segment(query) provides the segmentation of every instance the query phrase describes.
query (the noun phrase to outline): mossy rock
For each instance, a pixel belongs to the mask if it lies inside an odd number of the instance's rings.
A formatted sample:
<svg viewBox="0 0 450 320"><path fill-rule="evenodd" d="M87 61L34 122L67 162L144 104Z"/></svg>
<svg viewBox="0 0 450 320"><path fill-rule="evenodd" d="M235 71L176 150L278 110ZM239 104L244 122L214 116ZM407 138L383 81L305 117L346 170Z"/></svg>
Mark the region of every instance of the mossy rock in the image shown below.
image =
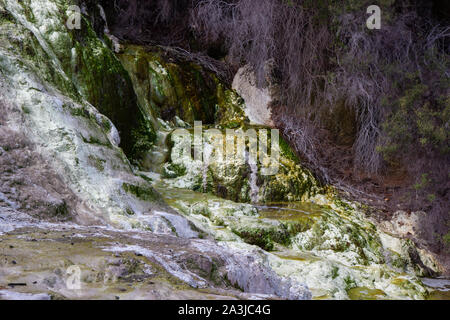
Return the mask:
<svg viewBox="0 0 450 320"><path fill-rule="evenodd" d="M164 167L162 175L165 178L174 178L182 176L186 174L186 167L185 167L181 164L170 163L165 166Z"/></svg>

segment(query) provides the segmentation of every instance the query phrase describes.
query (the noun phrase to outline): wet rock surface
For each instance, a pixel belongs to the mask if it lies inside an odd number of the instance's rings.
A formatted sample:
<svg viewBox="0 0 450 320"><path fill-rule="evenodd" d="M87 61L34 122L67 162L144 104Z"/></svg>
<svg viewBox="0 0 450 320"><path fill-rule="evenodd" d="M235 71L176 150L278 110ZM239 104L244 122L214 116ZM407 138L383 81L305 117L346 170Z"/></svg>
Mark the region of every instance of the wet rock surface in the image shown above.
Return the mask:
<svg viewBox="0 0 450 320"><path fill-rule="evenodd" d="M267 86L267 84L261 88L257 87L256 78L253 71L248 65L239 69L234 78L232 86L243 98L246 102L245 113L248 117L251 123L261 125L265 125L270 127L274 127L274 122L272 119L272 114L271 105L277 100L276 93L276 86L272 85Z"/></svg>

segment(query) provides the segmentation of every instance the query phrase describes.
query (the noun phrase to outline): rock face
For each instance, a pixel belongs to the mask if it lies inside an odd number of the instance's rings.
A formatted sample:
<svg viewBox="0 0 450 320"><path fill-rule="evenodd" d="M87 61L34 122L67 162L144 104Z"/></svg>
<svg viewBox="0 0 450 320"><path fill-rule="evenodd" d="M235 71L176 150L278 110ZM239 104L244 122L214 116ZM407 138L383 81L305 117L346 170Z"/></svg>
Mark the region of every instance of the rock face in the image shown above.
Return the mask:
<svg viewBox="0 0 450 320"><path fill-rule="evenodd" d="M264 141L259 130L268 128L250 125L245 117L243 100L214 76L193 63L173 60L160 48L145 48L112 42L100 6L83 7L82 29L67 30L64 13L75 0L0 0L0 193L0 242L8 249L0 253L0 289L13 282L27 282L27 287L0 291L0 298L153 298L267 298L300 299L320 298L345 299L370 291L372 298L422 299L428 293L418 277L424 273L419 261L424 255L409 241L401 240L377 229L365 216L362 206L341 200L330 187L321 187L283 140L271 154L279 152L278 171L271 175L261 174L273 161L251 162L249 152L241 160L209 161L214 154L214 138L206 137L193 145L203 147L203 158L199 160L187 155L169 158L179 152L177 129L183 129L190 146L196 120L202 120L204 127L220 134L226 129L255 130L257 139L268 147L275 134ZM79 270L82 288L74 291L67 286L68 270ZM197 289L208 288L208 294ZM131 282L135 290L128 289Z"/></svg>
<svg viewBox="0 0 450 320"><path fill-rule="evenodd" d="M146 112L140 108L127 74L105 43L98 39L85 18L81 32L66 30L61 12L65 12L72 1L1 1L0 3L0 68L2 76L0 80L1 122L1 165L12 174L1 176L1 192L0 205L2 241L12 241L10 248L22 247L24 251L12 250L6 257L15 256L21 266L43 265L32 260L36 248L48 252L46 273L42 283L32 290L50 292L51 296L75 298L92 296L87 292L80 296L68 291L65 285L65 269L74 263L87 268L86 260L92 260L93 269L101 273L106 258L104 252L132 252L149 257L160 268L172 277L192 288L204 286L230 288L235 284L250 293L274 295L284 298L303 299L311 297L307 288L296 282L290 283L287 278L275 274L262 258L256 258L252 245L242 249L222 247L211 240L205 240L202 245L208 253L203 259L212 260L213 251L221 262L221 271L217 276L218 285L210 279L202 280L184 266L189 261L173 252L156 255L148 252L148 245L143 249L134 242L102 248L97 246L109 235L98 235L95 227L82 228L78 225L64 225L59 221L68 219L84 225L103 224L126 230L138 229L168 245L174 235L178 239L198 238L198 231L192 229L190 222L165 204L150 183L151 179L134 171L123 150L129 150L128 156L136 156L143 147L147 152L153 145L154 139L153 123ZM81 261L66 261L58 273L52 275L53 260L57 265L62 258L54 244L62 235L55 231L55 230L86 230L87 247L72 251L72 243L67 246L68 256L86 255ZM11 238L3 232L14 232L26 235L34 232L38 247L22 246L20 238ZM0 269L3 288L15 275L9 271L11 261L7 258ZM40 174L51 173L45 180L38 177L17 185L16 189L11 185L26 174L20 170ZM39 198L41 204L29 203L18 194L25 196L25 192ZM36 282L37 273L19 275L22 280L31 279ZM40 221L50 219L62 214L55 225ZM162 288L152 298L176 297L162 294ZM13 292L0 292L1 297L14 297ZM46 238L50 230L56 232L55 238ZM108 117L117 119L119 131ZM30 167L16 163L20 160L28 161ZM132 143L119 149L119 133L122 144ZM115 231L114 238L119 239L122 231ZM242 261L232 258L238 251ZM128 108L127 114L120 113L122 108ZM184 244L178 243L177 248L186 248ZM17 294L16 297L37 297ZM248 269L250 259L253 267Z"/></svg>
<svg viewBox="0 0 450 320"><path fill-rule="evenodd" d="M7 127L5 123L0 122L0 171L2 174L0 181L0 201L5 204L14 209L26 209L28 213L34 216L42 216L61 220L70 219L75 217L75 212L70 210L76 202L76 197L72 191L66 186L61 176L55 173L50 164L34 149L34 145L20 132L15 131ZM0 106L0 111L5 116L8 112L5 106Z"/></svg>
<svg viewBox="0 0 450 320"><path fill-rule="evenodd" d="M6 236L0 234L2 242L5 246L0 264L0 287L5 288L10 283L28 283L27 287L20 289L0 290L0 299L59 299L63 298L80 299L250 299L260 298L311 299L311 293L306 287L285 277L281 277L272 270L262 250L246 245L235 248L224 243L216 243L210 240L191 240L148 232L133 232L102 227L84 227L73 224L48 224L30 219L21 221L21 227L12 221L11 226L20 227ZM74 279L79 286L73 289L67 284ZM208 291L197 291L207 287Z"/></svg>
<svg viewBox="0 0 450 320"><path fill-rule="evenodd" d="M208 161L208 150L215 144L206 136L203 140L203 153L201 161L195 160L189 155L181 157L174 157L177 152L176 145L180 143L179 138L174 132L178 128L192 129L196 120L201 122L205 131L212 128L222 130L225 142L225 129L241 129L243 133L255 130L260 141L259 132L269 128L249 126L243 110L248 107L236 93L220 82L218 78L195 63L182 61L159 48L144 48L137 46L125 46L118 56L131 76L140 103L147 118L151 119L158 131L156 144L141 163L141 167L162 173L172 186L210 192L235 201L249 202L284 201L304 200L318 191L317 183L310 173L299 165L298 160L286 142L282 138L276 151L281 155L279 169L275 175L261 175L261 162L252 166L249 162L232 159L223 159L223 161ZM271 147L269 138L267 147L269 153ZM188 138L195 143L194 138Z"/></svg>
<svg viewBox="0 0 450 320"><path fill-rule="evenodd" d="M242 129L231 133L242 136L253 131L254 140L249 139L232 141L227 138L227 132L216 129L212 135L204 128L198 128L204 131L203 141L200 147L202 151L202 158L193 158L190 152L184 152L184 146L190 147L193 140L192 149L195 150L195 134L192 130L172 133L170 137L172 142L171 157L172 161L163 166L163 176L169 184L174 187L190 189L196 191L209 192L234 201L258 203L280 201L306 201L309 197L313 196L321 190L319 184L309 171L300 165L297 158L284 140L280 137L277 144L263 138L261 132L271 133L264 127L257 127L247 126ZM249 151L239 158L240 143L248 150L251 143L256 143L257 140L259 147L255 163L251 163ZM271 150L270 156L261 160L261 145L267 145L267 150ZM230 146L235 150L231 158L226 155ZM218 152L222 153L221 157L214 157L213 151L217 156Z"/></svg>
<svg viewBox="0 0 450 320"><path fill-rule="evenodd" d="M78 199L73 201L72 210L77 211L75 219L81 223L104 222L131 227L136 221L127 219L130 215L148 214L158 207L157 202L147 203L136 201L136 196L122 187L126 185L146 191L146 197L157 198L148 182L133 174L128 160L121 148L117 144L119 140L117 130L113 123L90 104L87 99L92 99L92 91L102 90L100 100L116 91L127 90L119 87L127 82L110 80L110 88L95 87L98 82L101 86L104 80L80 78L84 71L90 76L104 74L103 70L88 72L93 64L98 68L121 68L120 64L105 45L96 38L81 38L90 45L82 45L65 29L59 10L65 11L69 3L59 4L47 1L18 2L14 1L4 1L1 25L2 40L0 45L2 74L0 96L3 108L6 108L6 124L15 134L24 135L39 153L51 163L52 168ZM81 50L92 50L86 54L92 60L90 65L85 62L73 66L67 62L76 60L82 52L77 52L77 47ZM116 100L126 100L117 96ZM126 73L121 69L125 80ZM134 94L130 83L129 90ZM109 71L116 74L120 71Z"/></svg>
<svg viewBox="0 0 450 320"><path fill-rule="evenodd" d="M380 224L380 229L386 232L400 237L406 239L419 239L419 244L425 247L427 240L429 245L434 240L429 236L434 233L433 225L427 222L426 213L421 211L408 213L400 210L396 212L390 220L384 221ZM418 250L421 254L420 261L417 261L422 268L428 271L428 273L432 275L436 273L448 275L450 271L445 269L445 265L449 264L448 257L446 261L442 261L444 259L439 259L441 261L437 261L433 255L423 250Z"/></svg>
<svg viewBox="0 0 450 320"><path fill-rule="evenodd" d="M271 110L270 106L273 101L276 90L276 86L269 85L261 88L257 86L255 76L252 70L249 66L247 66L240 68L234 78L232 86L235 91L245 100L245 113L251 123L259 125L265 125L270 127L274 127L274 123L272 119Z"/></svg>
<svg viewBox="0 0 450 320"><path fill-rule="evenodd" d="M170 156L167 137L175 127L186 127L193 126L195 121L201 121L205 124L214 124L222 128L236 128L242 126L246 119L243 110L243 101L235 92L223 85L215 75L192 62L180 61L176 55L157 47L142 48L138 46L128 45L123 48L118 56L124 67L130 75L142 110L146 118L150 120L153 125L157 130L156 142L154 148L148 148L146 153L139 163L141 167L154 171L160 172L163 164L168 161Z"/></svg>

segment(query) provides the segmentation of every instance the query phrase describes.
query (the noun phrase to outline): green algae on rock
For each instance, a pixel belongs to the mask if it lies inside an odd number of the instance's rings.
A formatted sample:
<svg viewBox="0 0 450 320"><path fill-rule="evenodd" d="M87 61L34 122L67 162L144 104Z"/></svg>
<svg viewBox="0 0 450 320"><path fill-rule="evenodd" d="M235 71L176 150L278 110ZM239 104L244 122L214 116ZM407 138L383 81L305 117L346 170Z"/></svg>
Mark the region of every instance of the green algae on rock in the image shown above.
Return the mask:
<svg viewBox="0 0 450 320"><path fill-rule="evenodd" d="M163 168L164 176L168 184L174 187L186 188L197 191L211 192L224 198L239 202L262 202L285 201L304 201L318 193L322 189L310 172L299 164L298 160L280 137L283 147L271 146L278 149L279 158L277 163L269 162L267 167L259 162L253 166L247 161L238 157L223 156L218 160L208 161L206 152L224 152L228 146L228 132L222 131L222 142L227 141L227 146L217 145L217 134L221 134L218 130L215 135L210 135L206 130L203 141L204 161L193 159L189 152L181 153L187 145L189 149L194 139L192 130L180 132L177 129L176 133L169 136L172 142L170 151L172 162L165 164ZM253 131L258 139L261 130L268 130L263 127L255 127L246 125L247 132ZM275 165L278 167L274 175L264 175L263 170ZM249 148L250 139L245 139L245 148ZM242 129L235 131L237 135L244 132ZM176 174L172 168L178 168Z"/></svg>
<svg viewBox="0 0 450 320"><path fill-rule="evenodd" d="M4 0L4 5L12 15L25 29L20 28L20 34L27 35L20 40L20 48L27 48L16 53L23 57L27 56L28 62L41 77L78 102L85 99L111 120L120 133L121 145L126 154L132 158L139 158L142 154L142 150L135 146L145 140L148 146L152 146L156 137L152 123L146 120L140 110L129 75L123 68L120 62L102 40L98 38L89 21L83 15L81 28L71 30L65 27L66 14L60 14L67 11L73 1L20 1ZM12 35L8 39L15 39Z"/></svg>
<svg viewBox="0 0 450 320"><path fill-rule="evenodd" d="M141 167L163 173L166 178L171 180L171 185L196 190L208 191L235 201L249 202L254 200L263 202L267 201L304 200L319 190L318 184L309 172L301 166L294 153L281 137L281 148L280 171L274 176L264 176L255 172L258 168L251 168L245 163L231 163L211 164L206 167L197 161L192 161L186 157L176 162L167 163L168 158L173 155L171 147L178 142L178 137L172 135L173 130L180 127L187 128L192 127L196 120L211 128L257 130L266 128L249 126L244 111L244 101L232 90L228 88L214 75L193 62L181 61L159 47L144 47L133 45L124 45L118 56L131 78L140 104L144 108L147 118L151 120L158 132L155 147L150 150L146 158L140 162ZM212 141L205 141L206 145Z"/></svg>

